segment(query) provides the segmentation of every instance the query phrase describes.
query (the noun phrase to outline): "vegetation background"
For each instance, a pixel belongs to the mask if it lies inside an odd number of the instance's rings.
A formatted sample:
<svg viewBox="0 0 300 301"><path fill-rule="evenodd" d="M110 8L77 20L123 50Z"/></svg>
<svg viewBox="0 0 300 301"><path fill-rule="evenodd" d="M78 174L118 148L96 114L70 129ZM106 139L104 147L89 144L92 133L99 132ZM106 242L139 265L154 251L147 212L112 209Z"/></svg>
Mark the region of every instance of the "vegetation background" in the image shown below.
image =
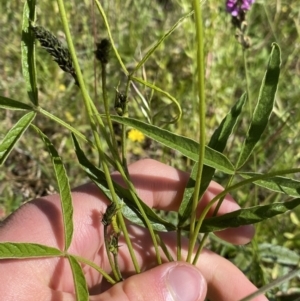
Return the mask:
<svg viewBox="0 0 300 301"><path fill-rule="evenodd" d="M282 68L275 109L264 135L244 171L267 172L286 168L299 167L300 155L299 123L300 117L300 10L298 1L289 0L257 1L247 14L248 30L253 45L246 52L246 72L242 48L236 39L230 16L225 10L225 1L203 1L205 32L207 117L206 122L208 139L234 103L247 88L246 74L250 93L250 99L234 137L225 152L234 162L247 129L250 113L255 105L261 81L264 74L272 42L278 43L282 50ZM170 104L169 100L145 87L137 85L130 90L129 115L152 123L193 139L198 138L197 105L195 71L195 38L194 27L191 17L184 21L150 58L140 72L141 76L169 93L177 99L183 110L183 118L175 124L168 124L176 114L176 110ZM211 235L208 246L237 264L257 286L261 286L289 272L300 263L300 207L292 212L273 218L257 225L257 235L253 242L246 246L232 246ZM128 69L133 68L135 64L160 37L171 28L176 21L191 10L191 2L186 0L116 0L102 2L119 52ZM56 186L50 161L41 140L29 129L0 170L0 219L14 210L23 202L55 191ZM87 119L82 107L80 92L69 75L62 72L37 42L37 62L39 97L41 106L71 124L87 136L91 136ZM76 49L89 91L101 112L103 106L101 99L100 67L94 58L95 42L108 37L102 21L91 0L66 0L66 8ZM28 102L25 84L22 75L20 50L23 1L0 1L0 95L21 101ZM70 135L64 128L42 116L37 116L35 122L51 140L64 160L72 187L87 181L86 176L77 163ZM150 157L187 171L191 169L191 163L180 155L145 138L143 142L128 140L128 162L145 157ZM64 41L64 36L55 1L37 1L37 25L42 25ZM268 193L251 185L233 194L242 207L282 200L282 195ZM108 68L108 92L113 113L115 90L125 91L125 76L112 52ZM270 291L269 296L270 300L300 300L300 275L294 279ZM0 110L0 140L20 117L18 112ZM96 164L98 158L92 149L84 150ZM222 174L216 174L216 180L222 184ZM116 124L115 131L119 130Z"/></svg>

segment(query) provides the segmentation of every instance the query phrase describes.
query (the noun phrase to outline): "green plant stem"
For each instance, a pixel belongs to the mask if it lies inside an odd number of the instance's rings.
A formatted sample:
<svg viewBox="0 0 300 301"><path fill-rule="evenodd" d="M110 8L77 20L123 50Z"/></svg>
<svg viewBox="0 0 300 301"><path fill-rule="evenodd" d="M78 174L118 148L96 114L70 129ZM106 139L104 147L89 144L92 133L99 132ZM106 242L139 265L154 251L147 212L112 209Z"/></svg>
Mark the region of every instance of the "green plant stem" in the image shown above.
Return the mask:
<svg viewBox="0 0 300 301"><path fill-rule="evenodd" d="M80 262L90 266L100 273L110 284L114 284L117 282L110 276L101 268L93 262L88 260L85 258L72 254L72 256L78 260Z"/></svg>
<svg viewBox="0 0 300 301"><path fill-rule="evenodd" d="M176 231L177 239L177 261L180 261L182 258L181 250L182 248L182 231L183 230L179 229Z"/></svg>
<svg viewBox="0 0 300 301"><path fill-rule="evenodd" d="M119 278L121 282L123 279L119 266L118 261L118 252L114 252L116 253L113 253L114 263L115 268L118 274L118 280Z"/></svg>
<svg viewBox="0 0 300 301"><path fill-rule="evenodd" d="M101 4L98 0L94 0L99 11L102 17L108 34L111 45L118 60L120 65L122 68L126 76L130 75L122 60L115 45L114 40L113 40L109 24L105 13L103 8Z"/></svg>
<svg viewBox="0 0 300 301"><path fill-rule="evenodd" d="M170 30L163 35L145 55L139 62L130 74L132 76L139 68L145 64L145 63L150 57L164 41L166 39L170 36L181 23L193 14L194 14L194 11L191 11L182 17L172 26Z"/></svg>
<svg viewBox="0 0 300 301"><path fill-rule="evenodd" d="M147 216L136 195L135 189L132 183L127 177L123 169L119 165L119 171L124 181L127 186L132 197L135 203L145 222L146 226L149 231L154 247L156 254L158 264L162 263L157 241L155 233L152 226L147 217ZM117 212L117 216L119 213L122 216L121 212ZM117 164L121 164L118 161Z"/></svg>
<svg viewBox="0 0 300 301"><path fill-rule="evenodd" d="M80 67L78 62L69 27L63 0L57 0L58 5L59 9L60 15L66 36L67 41L69 50L73 61L75 70L77 75L79 84L83 97L84 104L87 111L91 126L93 134L99 154L105 176L107 181L108 187L111 192L112 197L112 201L117 204L117 198L112 181L109 170L105 160L105 155L103 151L102 144L98 135L96 125L93 116L93 110L95 111L95 107L86 89ZM141 271L140 270L131 242L129 238L128 232L124 221L120 223L123 234L125 239L134 265L137 272ZM102 121L98 112L95 112L96 117L100 126L103 130L104 126ZM123 215L117 212L119 220L123 220ZM107 143L111 142L108 138Z"/></svg>
<svg viewBox="0 0 300 301"><path fill-rule="evenodd" d="M154 234L156 235L156 238L160 246L169 262L173 262L174 260L168 249L163 240L162 241L158 233Z"/></svg>
<svg viewBox="0 0 300 301"><path fill-rule="evenodd" d="M252 101L252 97L250 89L251 85L249 74L249 71L247 61L247 48L246 50L243 46L243 54L244 70L246 81L247 93L248 103L249 115L251 119L253 114ZM253 168L255 172L257 169L257 156L255 152L253 154ZM254 195L255 205L257 205L257 203L258 197L257 199L258 189L256 185L254 188ZM256 237L253 238L256 239Z"/></svg>
<svg viewBox="0 0 300 301"><path fill-rule="evenodd" d="M44 115L61 125L65 128L67 128L70 132L74 133L77 137L88 143L89 145L93 147L94 145L94 143L90 140L86 138L86 136L80 132L75 128L70 125L61 119L51 113L40 107L37 107L33 108L35 111Z"/></svg>
<svg viewBox="0 0 300 301"><path fill-rule="evenodd" d="M199 150L198 168L197 175L193 197L192 208L191 221L189 241L189 247L188 251L187 262L191 263L193 251L195 246L198 235L198 231L195 231L196 215L196 211L199 201L198 197L200 191L201 181L203 166L205 151L205 86L204 53L204 45L203 26L202 13L199 0L193 0L193 4L195 13L195 25L196 29L197 51L197 67L198 87L199 109L198 113L200 130L199 145L200 145Z"/></svg>
<svg viewBox="0 0 300 301"><path fill-rule="evenodd" d="M122 133L122 137L121 141L122 145L121 151L122 149L122 163L125 169L126 174L129 176L128 174L127 165L127 158L126 154L127 144L126 134L127 126L123 124L121 125ZM129 76L128 77L125 93L126 99L126 101L124 109L123 116L127 117L128 115L128 97L131 80Z"/></svg>
<svg viewBox="0 0 300 301"><path fill-rule="evenodd" d="M243 48L243 56L244 70L246 82L247 95L248 101L248 105L250 117L252 114L252 98L250 92L250 80L248 67L247 60L247 49Z"/></svg>
<svg viewBox="0 0 300 301"><path fill-rule="evenodd" d="M85 137L83 134L73 127L67 123L56 116L47 111L40 107L34 107L33 110L46 116L69 130L73 133L78 137L89 144L92 148L95 148L95 146L93 142ZM105 160L106 160L113 166L115 166L115 161L111 159L108 155L105 154ZM114 150L113 148L109 150Z"/></svg>
<svg viewBox="0 0 300 301"><path fill-rule="evenodd" d="M209 234L210 233L205 233L203 236L197 249L195 257L193 261L193 264L196 265L197 261L198 258L202 251L206 240ZM212 216L216 216L225 198L225 194L222 198L220 198L218 203L217 204L216 208L215 208L213 213ZM229 187L233 180L234 176L232 175L229 180L226 186L226 188ZM201 229L201 224L200 227ZM201 223L202 225L202 222ZM197 227L198 229L198 226Z"/></svg>
<svg viewBox="0 0 300 301"><path fill-rule="evenodd" d="M117 149L117 143L115 138L115 134L113 128L112 122L110 117L109 104L107 94L106 74L106 64L102 63L101 66L101 71L102 85L103 103L104 101L105 114L106 116L109 129L112 140L112 149L118 150Z"/></svg>
<svg viewBox="0 0 300 301"><path fill-rule="evenodd" d="M107 232L108 225L105 225L104 228L104 239L105 247L107 255L110 265L112 269L112 271L118 283L121 279L120 276L117 270L116 265L115 265L109 249L109 243L108 230Z"/></svg>

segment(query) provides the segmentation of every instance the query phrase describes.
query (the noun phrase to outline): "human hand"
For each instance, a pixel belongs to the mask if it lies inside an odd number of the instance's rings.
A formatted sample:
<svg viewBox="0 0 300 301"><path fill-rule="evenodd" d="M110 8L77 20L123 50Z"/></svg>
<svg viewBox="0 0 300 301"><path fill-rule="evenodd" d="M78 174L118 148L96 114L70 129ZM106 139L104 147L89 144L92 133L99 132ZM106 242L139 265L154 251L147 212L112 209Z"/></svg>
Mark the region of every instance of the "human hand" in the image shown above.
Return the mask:
<svg viewBox="0 0 300 301"><path fill-rule="evenodd" d="M143 273L134 276L134 269L126 246L120 238L119 245L119 266L123 276L131 276L111 287L98 272L86 265L83 269L90 292L90 300L100 301L119 300L131 301L136 300L170 300L203 301L206 297L213 301L232 301L241 299L257 289L231 262L208 250L203 251L195 267L184 262L170 262L156 267L156 258L148 230L129 223L129 232L133 242L138 261ZM0 261L0 295L3 300L10 301L45 300L64 301L75 300L72 273L66 258L44 258L42 259L6 260ZM13 242L29 242L42 244L63 249L64 241L61 209L58 195L52 195L35 200L24 205L6 221L0 229L0 242L8 241ZM92 183L74 189L72 194L74 210L74 231L72 243L68 252L85 258L95 263L109 273L111 272L105 249L101 218L106 209L108 201ZM150 207L167 211L178 209L188 177L188 174L153 160L148 159L137 162L129 166L129 172L139 197ZM232 243L241 244L248 243L254 234L254 229L251 225L238 228L229 229L215 233L220 237ZM222 191L222 187L212 182L204 196L199 211L217 194ZM222 204L218 214L223 214L240 208L229 195ZM169 249L175 253L176 237L174 233L161 233L162 238ZM186 258L188 242L184 241L182 254ZM113 178L122 184L119 174L114 174ZM256 301L267 301L265 297L261 296L254 299Z"/></svg>

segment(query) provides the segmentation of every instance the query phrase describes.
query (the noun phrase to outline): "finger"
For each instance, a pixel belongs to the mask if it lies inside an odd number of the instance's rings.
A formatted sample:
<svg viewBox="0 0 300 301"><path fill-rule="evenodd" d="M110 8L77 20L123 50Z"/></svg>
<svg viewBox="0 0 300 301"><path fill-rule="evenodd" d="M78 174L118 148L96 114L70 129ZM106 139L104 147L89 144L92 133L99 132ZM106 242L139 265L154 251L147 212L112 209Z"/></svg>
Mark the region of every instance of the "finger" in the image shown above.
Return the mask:
<svg viewBox="0 0 300 301"><path fill-rule="evenodd" d="M214 301L237 301L256 291L257 289L236 266L224 258L208 250L204 249L199 258L196 264L197 267L206 280L208 285L207 294L207 299ZM135 242L134 244L140 267L143 271L151 268L157 264L154 247L152 245L150 236L148 232L142 228L137 226L130 226L130 233L134 233L134 237L136 237L139 243L139 247ZM119 266L124 276L126 276L125 272L131 271L134 274L134 268L129 256L127 249L124 247L119 247ZM175 233L165 233L160 233L160 237L166 246L173 258L176 259L176 249L174 245L176 240ZM184 260L187 258L188 246L188 240L183 237L182 242L181 259ZM258 301L268 301L263 295L253 300ZM167 261L165 256L161 254L163 262Z"/></svg>
<svg viewBox="0 0 300 301"><path fill-rule="evenodd" d="M205 278L208 283L208 292L207 296L209 300L222 301L236 301L241 299L258 290L245 276L240 270L229 261L222 257L208 250L204 250L200 256L200 258L196 265L199 269ZM265 296L261 295L251 300L256 301L266 301L268 300Z"/></svg>
<svg viewBox="0 0 300 301"><path fill-rule="evenodd" d="M177 301L181 300L192 301L201 301L205 300L206 292L206 283L204 278L199 271L194 266L181 262L173 262L164 264L142 273L131 277L115 285L111 288L103 293L97 296L90 297L90 300L97 301L110 301L121 300L119 301L152 300L161 301L170 300Z"/></svg>
<svg viewBox="0 0 300 301"><path fill-rule="evenodd" d="M151 159L146 159L144 160L140 160L132 164L128 167L131 179L140 198L151 207L154 208L169 211L177 211L182 200L185 187L189 178L189 174ZM233 229L228 229L215 233L216 235L229 242L236 244L244 244L249 242L254 235L255 230L252 225L248 225ZM212 182L205 193L198 207L198 213L202 212L205 206L218 194L224 190L224 188L215 182ZM240 209L240 207L229 194L226 196L217 214L220 215ZM118 183L122 184L123 182L121 176L115 173L114 178ZM208 216L211 216L216 206L217 203L212 206Z"/></svg>

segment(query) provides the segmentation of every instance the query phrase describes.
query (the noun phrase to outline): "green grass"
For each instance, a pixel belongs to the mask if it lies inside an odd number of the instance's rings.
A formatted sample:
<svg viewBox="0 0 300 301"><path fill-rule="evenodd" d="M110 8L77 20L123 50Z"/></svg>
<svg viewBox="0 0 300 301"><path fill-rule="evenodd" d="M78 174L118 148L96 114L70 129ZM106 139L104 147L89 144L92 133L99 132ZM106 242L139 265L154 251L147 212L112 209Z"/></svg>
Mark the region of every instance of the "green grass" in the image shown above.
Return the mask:
<svg viewBox="0 0 300 301"><path fill-rule="evenodd" d="M235 162L248 126L250 111L255 105L261 80L265 71L267 60L272 42L277 42L282 48L282 71L276 101L276 107L262 139L244 169L246 171L266 172L299 166L299 155L300 85L299 60L300 26L299 8L296 1L266 2L258 1L248 15L248 33L252 41L252 46L246 53L249 81L250 101L234 138L225 152L231 160ZM193 139L198 139L199 127L197 116L197 93L194 25L190 17L162 44L137 74L174 96L181 105L184 114L177 124L167 124L176 113L174 106L169 106L170 100L146 87L136 83L136 90L130 89L129 115L147 121L142 109L142 96L149 106L148 117L152 123ZM206 85L207 110L206 115L207 141L226 113L247 87L242 49L235 38L230 16L224 12L224 1L208 1L203 4L205 29ZM169 1L128 1L104 1L103 6L107 15L115 43L126 67L131 70L156 41L181 17L192 9L188 0ZM7 214L16 209L22 201L51 192L56 186L51 167L51 163L41 141L33 131L28 131L0 170L0 209L4 207ZM293 223L289 212L257 225L257 236L252 244L244 247L230 246L214 239L210 240L211 248L231 259L258 285L269 283L273 278L284 274L296 266L283 263L275 256L267 261L259 252L262 242L285 247L299 255L300 235L300 225ZM42 107L69 123L90 138L91 134L86 113L82 109L81 93L70 76L62 72L43 49L37 45L37 63L39 98ZM79 60L89 92L100 111L104 111L101 94L100 67L94 58L95 43L107 35L102 19L89 1L75 0L66 4L71 30ZM0 5L0 95L28 103L25 84L22 77L20 43L23 6L17 1L2 1ZM64 128L39 115L35 122L51 140L63 158L72 187L88 180L78 166L69 134ZM150 157L189 171L193 163L168 149L147 141L143 144L128 142L128 158L130 162L142 157ZM45 27L63 39L63 33L56 2L40 1L38 5L37 24ZM273 195L251 185L233 194L237 201L243 206L269 203L282 200L283 196ZM112 52L108 70L108 94L112 112L116 88L124 93L126 78ZM21 115L15 112L0 110L0 139ZM293 287L299 287L299 281L294 280L271 291L269 296L275 300L284 300L274 296L279 291L284 293ZM85 151L96 164L98 155L86 146ZM223 176L218 174L218 182L223 183ZM300 215L300 209L296 209L294 213Z"/></svg>

